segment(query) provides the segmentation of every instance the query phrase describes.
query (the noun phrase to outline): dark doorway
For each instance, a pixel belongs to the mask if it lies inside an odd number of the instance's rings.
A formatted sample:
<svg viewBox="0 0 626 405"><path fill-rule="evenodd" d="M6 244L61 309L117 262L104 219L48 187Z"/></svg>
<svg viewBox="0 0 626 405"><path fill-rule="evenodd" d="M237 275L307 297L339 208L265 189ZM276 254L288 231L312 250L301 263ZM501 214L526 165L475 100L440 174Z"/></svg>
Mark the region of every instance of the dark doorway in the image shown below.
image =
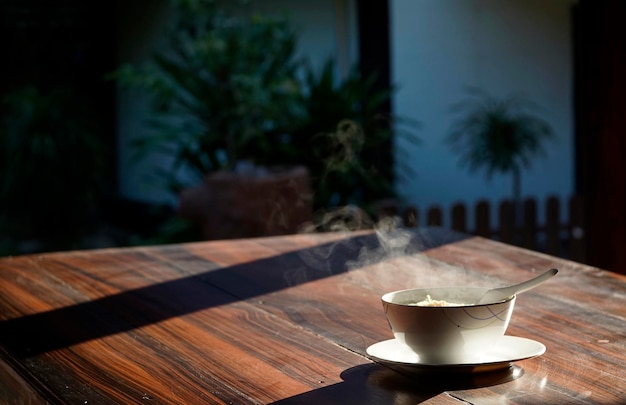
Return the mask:
<svg viewBox="0 0 626 405"><path fill-rule="evenodd" d="M626 49L626 24L626 2L619 0L580 0L574 9L575 74L576 156L577 167L576 180L577 191L585 197L587 225L587 251L588 263L606 269L626 274L626 256L623 251L626 241L626 156Z"/></svg>

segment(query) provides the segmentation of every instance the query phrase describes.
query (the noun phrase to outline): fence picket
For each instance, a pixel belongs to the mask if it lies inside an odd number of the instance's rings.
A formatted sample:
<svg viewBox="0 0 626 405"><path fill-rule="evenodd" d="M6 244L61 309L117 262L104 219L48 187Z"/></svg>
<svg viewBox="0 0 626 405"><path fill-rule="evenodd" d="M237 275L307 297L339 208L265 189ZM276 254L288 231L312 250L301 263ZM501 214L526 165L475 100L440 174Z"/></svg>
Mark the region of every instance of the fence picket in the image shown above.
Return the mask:
<svg viewBox="0 0 626 405"><path fill-rule="evenodd" d="M490 206L487 200L482 200L477 203L475 211L476 213L476 225L474 233L477 235L489 238L491 237L490 212Z"/></svg>
<svg viewBox="0 0 626 405"><path fill-rule="evenodd" d="M546 202L546 246L545 251L552 255L560 255L560 240L560 215L559 202L556 197L549 197Z"/></svg>
<svg viewBox="0 0 626 405"><path fill-rule="evenodd" d="M458 203L452 207L452 229L460 232L467 233L466 220L466 208L464 204Z"/></svg>
<svg viewBox="0 0 626 405"><path fill-rule="evenodd" d="M441 226L443 222L442 221L442 212L440 208L438 207L433 207L428 210L427 217L427 222L428 226Z"/></svg>
<svg viewBox="0 0 626 405"><path fill-rule="evenodd" d="M565 257L581 262L585 261L585 237L584 206L582 196L574 195L568 201L568 217L565 222L561 223L559 198L552 196L546 199L545 204L546 217L543 225L538 221L537 206L537 200L530 198L524 200L520 212L515 209L515 204L509 200L501 201L498 205L498 223L492 228L491 221L491 204L485 200L481 200L476 203L473 211L474 215L473 230L468 227L468 210L466 205L462 203L457 203L452 206L450 212L450 226L453 230L499 240L508 243L516 244L529 249L543 251L553 255ZM401 219L404 226L409 228L419 226L420 222L418 208L414 206L407 206L401 213ZM439 206L432 206L426 212L426 225L431 226L441 226L444 222L444 212ZM379 211L387 215L395 215L398 211L397 207L386 206ZM521 217L521 222L515 219Z"/></svg>
<svg viewBox="0 0 626 405"><path fill-rule="evenodd" d="M499 237L502 242L513 244L515 242L516 220L516 215L515 204L511 201L505 200L500 202L499 207L499 222L500 228Z"/></svg>
<svg viewBox="0 0 626 405"><path fill-rule="evenodd" d="M406 227L417 227L419 226L419 222L418 220L419 216L419 212L417 208L415 207L409 207L404 210L403 215L403 222Z"/></svg>
<svg viewBox="0 0 626 405"><path fill-rule="evenodd" d="M537 250L537 243L536 239L537 229L537 205L535 200L529 198L524 201L523 206L523 216L522 231L521 246L533 250Z"/></svg>

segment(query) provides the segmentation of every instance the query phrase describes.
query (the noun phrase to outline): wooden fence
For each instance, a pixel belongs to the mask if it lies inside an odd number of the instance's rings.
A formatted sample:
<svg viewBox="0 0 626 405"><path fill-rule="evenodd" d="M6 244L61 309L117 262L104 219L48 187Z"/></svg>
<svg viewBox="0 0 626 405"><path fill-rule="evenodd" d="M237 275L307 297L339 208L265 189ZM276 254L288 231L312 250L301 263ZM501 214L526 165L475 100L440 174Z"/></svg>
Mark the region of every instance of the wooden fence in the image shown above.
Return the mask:
<svg viewBox="0 0 626 405"><path fill-rule="evenodd" d="M405 227L430 226L442 226L445 222L453 230L489 238L581 262L586 261L583 198L577 195L569 198L565 215L566 220L562 221L560 200L556 197L549 197L544 201L545 207L544 221L540 221L537 214L538 202L532 198L524 200L517 215L514 202L507 200L501 201L497 206L496 224L492 224L492 207L488 201L483 200L476 203L471 212L465 204L459 203L452 206L446 219L444 210L437 206L430 207L425 214L425 223L421 223L419 209L413 206L399 207L392 203L382 204L379 208L379 217L398 216ZM468 227L468 216L473 214L472 229Z"/></svg>

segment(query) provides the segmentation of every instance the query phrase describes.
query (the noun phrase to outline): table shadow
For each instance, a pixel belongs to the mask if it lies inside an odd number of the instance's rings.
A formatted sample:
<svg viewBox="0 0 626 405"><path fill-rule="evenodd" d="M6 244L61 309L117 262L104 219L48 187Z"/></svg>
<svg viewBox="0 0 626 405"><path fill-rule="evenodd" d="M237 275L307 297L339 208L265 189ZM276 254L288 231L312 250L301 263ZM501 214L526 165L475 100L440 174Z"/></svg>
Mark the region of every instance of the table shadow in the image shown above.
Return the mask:
<svg viewBox="0 0 626 405"><path fill-rule="evenodd" d="M322 403L327 405L338 404L383 404L406 405L424 402L445 392L481 388L502 384L515 380L523 375L523 368L513 365L503 370L478 373L441 373L431 374L426 372L412 373L401 373L376 363L360 365L346 370L341 374L342 382L310 391L302 394L274 402L273 405L292 405Z"/></svg>
<svg viewBox="0 0 626 405"><path fill-rule="evenodd" d="M173 264L189 262L206 266L206 272L130 290L61 308L8 320L0 321L0 344L16 357L27 357L138 328L197 311L271 293L303 283L343 273L359 264L359 258L364 250L381 253L376 257L371 256L361 265L368 265L387 259L391 256L415 254L469 237L470 236L438 228L425 228L411 231L409 242L402 248L381 241L375 234L355 235L342 240L229 267L221 267L195 255L183 247L175 245L164 248L159 254ZM129 250L127 254L146 255L140 251ZM312 259L318 258L322 266L316 266Z"/></svg>

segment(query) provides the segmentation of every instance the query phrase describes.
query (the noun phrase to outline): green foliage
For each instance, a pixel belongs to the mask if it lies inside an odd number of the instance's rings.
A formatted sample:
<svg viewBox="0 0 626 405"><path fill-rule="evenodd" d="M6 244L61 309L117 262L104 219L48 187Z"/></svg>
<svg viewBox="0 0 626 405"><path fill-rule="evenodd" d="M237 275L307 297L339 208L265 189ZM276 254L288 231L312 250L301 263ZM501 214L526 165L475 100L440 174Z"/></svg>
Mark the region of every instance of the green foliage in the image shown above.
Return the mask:
<svg viewBox="0 0 626 405"><path fill-rule="evenodd" d="M149 65L141 67L126 65L116 72L115 77L124 84L142 86L154 96L153 134L136 140L136 146L145 152L159 148L174 158L174 168L183 167L192 171L200 178L213 171L233 168L239 160L250 160L257 164L266 164L274 146L264 140L302 117L301 88L295 74L300 63L295 59L296 36L285 19L257 14L244 18L236 18L226 14L209 1L178 1L176 10L179 14L176 25L171 33L168 48L156 54Z"/></svg>
<svg viewBox="0 0 626 405"><path fill-rule="evenodd" d="M335 76L335 64L329 59L318 74L310 68L306 71L304 86L306 94L304 103L308 118L293 133L291 143L296 151L300 151L297 155L297 161L309 167L315 192L314 206L318 208L323 208L353 204L366 208L368 204L377 200L394 196L392 165L391 157L383 154L385 150L390 151L393 136L400 133L399 125L408 121L382 112L385 104L389 102L393 93L393 88L377 89L376 84L377 78L374 74L364 77L355 68L342 80ZM414 131L417 123L410 123L411 130L404 133L406 138L414 142L418 141Z"/></svg>
<svg viewBox="0 0 626 405"><path fill-rule="evenodd" d="M296 58L297 36L285 18L256 14L241 18L230 15L210 1L174 1L179 17L170 36L169 47L160 52L145 66L123 66L112 76L122 83L147 89L154 97L153 115L150 125L155 132L136 140L135 146L144 153L158 151L174 159L174 166L164 174L172 191L177 192L183 186L175 175L181 167L192 171L199 179L216 170L234 168L240 161L248 161L260 166L275 165L306 165L310 171L315 194L314 205L316 209L351 203L360 205L393 195L391 159L381 156L381 150L390 149L397 118L381 115L382 106L391 98L392 89L378 90L375 85L376 76L362 77L355 69L343 80L335 77L335 64L330 59L319 73L314 71L306 60Z"/></svg>
<svg viewBox="0 0 626 405"><path fill-rule="evenodd" d="M90 226L99 186L98 180L102 172L103 152L96 129L89 126L88 112L84 103L75 93L67 89L56 89L44 92L30 86L9 93L2 100L3 112L0 128L0 228L4 234L25 239L39 239L54 245L66 242L63 238L71 239L76 237Z"/></svg>
<svg viewBox="0 0 626 405"><path fill-rule="evenodd" d="M550 125L544 120L530 112L534 106L527 100L518 96L513 96L503 99L498 99L476 89L471 89L468 99L454 106L453 112L459 115L446 139L453 151L460 155L460 163L473 171L484 169L488 178L495 173L512 174L514 178L514 199L519 201L519 178L522 170L529 167L535 157L545 153L543 146L544 141L554 136Z"/></svg>

